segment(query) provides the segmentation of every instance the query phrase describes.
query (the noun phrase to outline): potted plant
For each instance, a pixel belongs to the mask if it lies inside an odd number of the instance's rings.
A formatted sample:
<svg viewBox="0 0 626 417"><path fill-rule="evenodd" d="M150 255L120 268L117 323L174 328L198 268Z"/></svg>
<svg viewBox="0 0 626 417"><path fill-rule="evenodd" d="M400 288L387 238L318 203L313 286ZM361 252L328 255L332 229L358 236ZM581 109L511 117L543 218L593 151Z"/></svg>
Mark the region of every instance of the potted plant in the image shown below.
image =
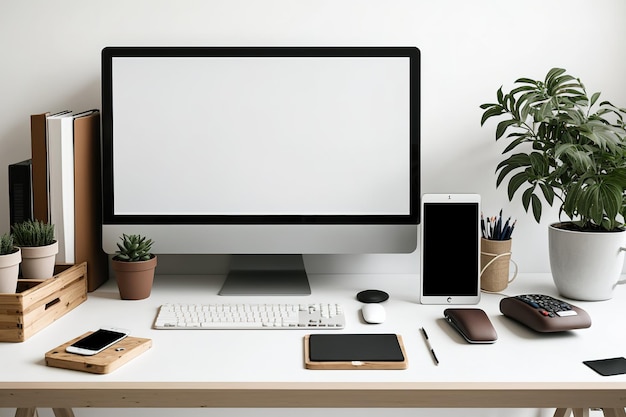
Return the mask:
<svg viewBox="0 0 626 417"><path fill-rule="evenodd" d="M44 279L51 278L54 274L55 257L58 252L58 243L54 237L54 225L37 220L27 220L12 225L12 231L15 245L20 247L22 259L21 269L23 278Z"/></svg>
<svg viewBox="0 0 626 417"><path fill-rule="evenodd" d="M120 238L122 242L117 244L118 248L112 260L112 264L121 298L127 300L138 300L148 298L150 295L153 282L155 269L157 264L157 257L150 252L153 244L152 240L140 235L133 234L129 235L123 234Z"/></svg>
<svg viewBox="0 0 626 417"><path fill-rule="evenodd" d="M21 252L19 247L14 246L14 240L11 234L6 233L0 236L0 293L12 293L16 292L19 272L19 267L21 260Z"/></svg>
<svg viewBox="0 0 626 417"><path fill-rule="evenodd" d="M598 102L600 92L589 96L581 81L559 68L552 68L543 80L519 78L510 92L505 93L501 86L497 91L497 102L483 104L481 127L491 117L504 118L496 126L496 140L506 139L508 143L502 154L508 156L497 165L497 187L508 177L508 197L510 201L519 190L524 209L531 209L536 221L540 222L543 202L551 206L557 200L559 205L559 217L565 215L568 219L549 226L550 264L554 282L562 296L584 300L598 300L609 299L622 271L626 246L626 231L624 227L626 212L626 134L624 120L626 109L617 107L607 101Z"/></svg>

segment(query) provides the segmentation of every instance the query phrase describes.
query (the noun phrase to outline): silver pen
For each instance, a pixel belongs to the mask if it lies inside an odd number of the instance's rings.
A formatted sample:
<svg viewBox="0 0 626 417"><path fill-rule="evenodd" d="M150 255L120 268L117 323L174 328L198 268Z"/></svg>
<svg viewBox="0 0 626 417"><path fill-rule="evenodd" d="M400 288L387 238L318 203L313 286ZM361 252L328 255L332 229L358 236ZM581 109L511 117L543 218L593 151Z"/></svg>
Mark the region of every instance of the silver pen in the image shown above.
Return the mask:
<svg viewBox="0 0 626 417"><path fill-rule="evenodd" d="M436 365L438 365L439 361L436 355L434 350L431 345L430 342L428 335L425 329L422 326L421 330L422 334L423 334L426 345L431 354L432 357Z"/></svg>

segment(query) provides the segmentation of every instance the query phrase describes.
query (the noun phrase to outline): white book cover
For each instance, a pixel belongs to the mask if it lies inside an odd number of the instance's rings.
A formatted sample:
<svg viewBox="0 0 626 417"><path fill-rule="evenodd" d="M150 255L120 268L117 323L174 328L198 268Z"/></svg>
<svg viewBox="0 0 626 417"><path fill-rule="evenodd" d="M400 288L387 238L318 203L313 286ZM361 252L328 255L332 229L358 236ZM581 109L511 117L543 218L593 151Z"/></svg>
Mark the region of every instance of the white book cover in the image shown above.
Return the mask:
<svg viewBox="0 0 626 417"><path fill-rule="evenodd" d="M74 145L73 124L74 116L70 113L47 117L48 140L47 141L48 153L50 221L55 227L55 233L56 239L59 243L59 251L56 257L56 264L74 263L75 254L74 245Z"/></svg>

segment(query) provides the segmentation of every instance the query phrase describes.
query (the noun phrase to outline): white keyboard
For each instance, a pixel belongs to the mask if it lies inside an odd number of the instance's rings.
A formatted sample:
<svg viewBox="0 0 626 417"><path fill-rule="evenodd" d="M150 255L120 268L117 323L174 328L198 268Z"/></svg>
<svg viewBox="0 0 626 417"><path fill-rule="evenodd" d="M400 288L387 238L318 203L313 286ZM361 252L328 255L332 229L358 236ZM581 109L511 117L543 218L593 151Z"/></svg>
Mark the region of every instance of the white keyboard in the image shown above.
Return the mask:
<svg viewBox="0 0 626 417"><path fill-rule="evenodd" d="M153 328L158 329L301 329L343 329L345 325L345 317L342 307L337 304L315 303L305 304L165 304L160 307Z"/></svg>

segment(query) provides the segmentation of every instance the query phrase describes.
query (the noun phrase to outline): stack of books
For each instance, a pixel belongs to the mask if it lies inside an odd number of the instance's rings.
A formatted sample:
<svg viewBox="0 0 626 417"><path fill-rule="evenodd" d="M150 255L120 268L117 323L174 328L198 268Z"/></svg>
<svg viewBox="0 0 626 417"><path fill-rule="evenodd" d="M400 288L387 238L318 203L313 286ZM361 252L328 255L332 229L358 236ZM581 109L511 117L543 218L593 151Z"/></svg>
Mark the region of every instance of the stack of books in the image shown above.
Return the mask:
<svg viewBox="0 0 626 417"><path fill-rule="evenodd" d="M55 225L55 236L59 243L59 251L56 264L72 264L87 262L88 291L93 291L108 279L108 259L101 247L102 235L100 152L100 110L89 110L78 114L67 111L31 115L31 159L9 166L11 224L28 219L34 219Z"/></svg>

